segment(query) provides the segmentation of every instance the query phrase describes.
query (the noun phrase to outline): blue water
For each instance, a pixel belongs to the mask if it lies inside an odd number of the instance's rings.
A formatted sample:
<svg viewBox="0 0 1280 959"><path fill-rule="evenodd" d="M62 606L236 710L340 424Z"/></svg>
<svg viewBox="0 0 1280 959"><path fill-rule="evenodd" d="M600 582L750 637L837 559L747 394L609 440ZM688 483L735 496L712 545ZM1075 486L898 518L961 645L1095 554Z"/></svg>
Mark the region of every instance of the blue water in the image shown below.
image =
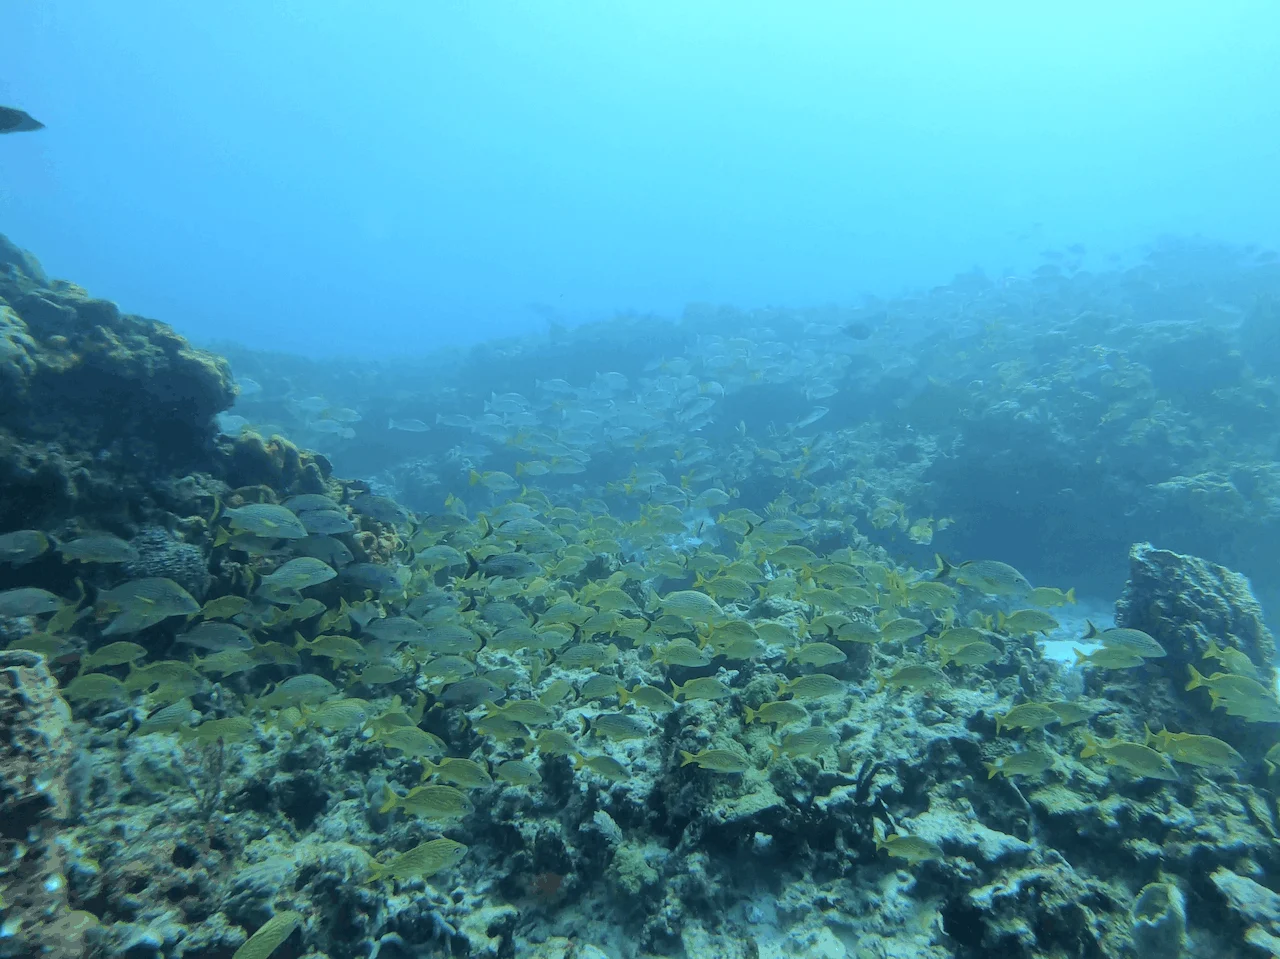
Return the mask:
<svg viewBox="0 0 1280 959"><path fill-rule="evenodd" d="M334 2L10 3L0 8L0 103L22 107L48 125L37 135L5 137L0 153L0 214L6 234L41 256L47 268L202 341L226 339L317 355L379 355L569 324L621 309L675 314L690 301L803 306L934 285L976 264L995 275L1027 270L1044 250L1081 242L1098 264L1168 233L1274 246L1280 239L1280 71L1280 9L1263 0L1200 4L1082 2L1050 8L1019 3L781 4L750 2L563 4L388 4L374 9Z"/></svg>

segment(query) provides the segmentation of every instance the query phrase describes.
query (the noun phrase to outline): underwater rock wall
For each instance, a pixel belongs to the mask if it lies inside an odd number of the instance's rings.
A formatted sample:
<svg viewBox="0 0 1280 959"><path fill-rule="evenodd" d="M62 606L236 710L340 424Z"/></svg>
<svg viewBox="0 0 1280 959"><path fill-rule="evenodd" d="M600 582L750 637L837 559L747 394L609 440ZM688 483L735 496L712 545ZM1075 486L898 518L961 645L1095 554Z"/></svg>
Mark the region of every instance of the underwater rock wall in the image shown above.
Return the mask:
<svg viewBox="0 0 1280 959"><path fill-rule="evenodd" d="M227 361L194 348L163 323L121 313L114 303L92 297L74 284L46 279L35 260L0 235L0 385L5 401L0 407L0 481L6 493L0 504L0 527L51 527L70 517L116 513L118 521L129 518L132 499L151 497L150 486L161 476L210 466L209 452L214 436L213 416L231 405L235 396Z"/></svg>

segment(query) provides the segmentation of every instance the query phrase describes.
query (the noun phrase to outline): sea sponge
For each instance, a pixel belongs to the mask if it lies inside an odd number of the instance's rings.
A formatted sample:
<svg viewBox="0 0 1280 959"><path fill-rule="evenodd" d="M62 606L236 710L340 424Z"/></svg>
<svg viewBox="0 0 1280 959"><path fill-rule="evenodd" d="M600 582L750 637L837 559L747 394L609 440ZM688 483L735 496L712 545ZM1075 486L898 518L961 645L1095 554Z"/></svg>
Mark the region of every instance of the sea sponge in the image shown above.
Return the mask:
<svg viewBox="0 0 1280 959"><path fill-rule="evenodd" d="M1183 897L1175 885L1165 882L1148 884L1141 890L1132 910L1132 935L1137 959L1179 959L1186 945L1186 918Z"/></svg>
<svg viewBox="0 0 1280 959"><path fill-rule="evenodd" d="M193 544L178 540L163 527L145 527L130 541L139 554L139 558L127 565L125 570L130 577L166 577L176 582L198 599L202 599L209 588L210 576L206 557L201 549Z"/></svg>

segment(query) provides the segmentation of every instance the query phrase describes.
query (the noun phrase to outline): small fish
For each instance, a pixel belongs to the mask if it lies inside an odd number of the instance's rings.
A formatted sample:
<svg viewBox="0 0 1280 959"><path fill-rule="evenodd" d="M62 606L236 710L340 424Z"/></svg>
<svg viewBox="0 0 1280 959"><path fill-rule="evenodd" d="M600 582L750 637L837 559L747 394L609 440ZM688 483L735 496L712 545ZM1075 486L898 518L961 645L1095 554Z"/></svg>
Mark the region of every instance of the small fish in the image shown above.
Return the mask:
<svg viewBox="0 0 1280 959"><path fill-rule="evenodd" d="M324 494L306 493L292 496L285 500L283 506L299 515L305 511L340 510L341 506L336 500Z"/></svg>
<svg viewBox="0 0 1280 959"><path fill-rule="evenodd" d="M798 662L803 665L821 667L841 663L847 661L847 655L837 647L825 642L817 642L807 644L797 649L793 648L786 650L786 657L788 664Z"/></svg>
<svg viewBox="0 0 1280 959"><path fill-rule="evenodd" d="M44 128L44 124L32 117L24 111L15 108L0 106L0 134L20 132L32 132Z"/></svg>
<svg viewBox="0 0 1280 959"><path fill-rule="evenodd" d="M531 726L552 724L557 718L556 712L536 700L514 700L501 707L489 703L485 703L486 717L495 717Z"/></svg>
<svg viewBox="0 0 1280 959"><path fill-rule="evenodd" d="M681 750L681 767L693 764L709 771L730 774L741 773L752 767L746 756L734 750L726 749L711 749L707 748L696 754Z"/></svg>
<svg viewBox="0 0 1280 959"><path fill-rule="evenodd" d="M1134 653L1145 658L1158 658L1166 656L1166 652L1159 642L1142 630L1130 628L1116 628L1098 631L1092 622L1087 620L1087 630L1081 640L1096 640L1102 643L1104 647Z"/></svg>
<svg viewBox="0 0 1280 959"><path fill-rule="evenodd" d="M477 734L491 737L501 742L513 742L518 740L529 741L532 737L530 730L520 722L503 716L496 715L485 717L474 723L472 727Z"/></svg>
<svg viewBox="0 0 1280 959"><path fill-rule="evenodd" d="M919 621L905 617L900 617L890 620L881 627L881 636L884 640L892 642L905 642L927 633L927 627Z"/></svg>
<svg viewBox="0 0 1280 959"><path fill-rule="evenodd" d="M366 666L357 674L352 674L350 682L371 687L388 684L396 681L405 677L406 673L401 669L389 664L371 664Z"/></svg>
<svg viewBox="0 0 1280 959"><path fill-rule="evenodd" d="M548 755L573 756L578 748L577 742L567 733L562 730L549 729L540 730L533 742L541 753Z"/></svg>
<svg viewBox="0 0 1280 959"><path fill-rule="evenodd" d="M200 604L179 584L165 577L148 577L129 581L99 595L97 604L107 610L119 613L101 632L104 636L138 632L173 616L196 614L200 611Z"/></svg>
<svg viewBox="0 0 1280 959"><path fill-rule="evenodd" d="M1019 751L1006 755L984 765L987 770L989 779L999 774L1009 777L1016 776L1038 776L1053 766L1053 756L1045 750L1037 746L1031 746Z"/></svg>
<svg viewBox="0 0 1280 959"><path fill-rule="evenodd" d="M536 697L543 706L553 706L563 701L568 697L575 694L575 690L571 682L563 679L555 679Z"/></svg>
<svg viewBox="0 0 1280 959"><path fill-rule="evenodd" d="M175 642L203 650L214 652L230 649L237 649L247 651L254 648L253 639L243 628L230 623L205 621L178 636Z"/></svg>
<svg viewBox="0 0 1280 959"><path fill-rule="evenodd" d="M527 763L517 760L508 760L497 765L494 770L494 774L500 779L512 785L525 786L539 785L542 781L542 776L534 767Z"/></svg>
<svg viewBox="0 0 1280 959"><path fill-rule="evenodd" d="M426 842L393 858L386 863L372 862L369 868L369 882L375 882L388 878L397 879L428 878L459 863L468 851L468 846L446 838L440 838Z"/></svg>
<svg viewBox="0 0 1280 959"><path fill-rule="evenodd" d="M1178 780L1178 775L1167 756L1142 744L1117 740L1101 744L1087 730L1084 734L1085 745L1080 754L1083 759L1099 754L1109 764L1118 765L1137 776L1173 781Z"/></svg>
<svg viewBox="0 0 1280 959"><path fill-rule="evenodd" d="M399 808L417 817L438 820L457 819L469 814L474 808L464 792L452 786L444 785L423 785L413 788L404 796L397 795L390 786L384 784L383 802L379 809L380 814Z"/></svg>
<svg viewBox="0 0 1280 959"><path fill-rule="evenodd" d="M421 433L426 432L430 430L430 426L425 422L420 419L412 418L403 418L397 419L393 418L388 420L387 429L406 432Z"/></svg>
<svg viewBox="0 0 1280 959"><path fill-rule="evenodd" d="M630 772L621 763L609 756L603 755L586 755L579 753L574 754L575 765L579 768L586 768L597 775L614 782L624 781L630 778Z"/></svg>
<svg viewBox="0 0 1280 959"><path fill-rule="evenodd" d="M1013 729L1036 730L1059 721L1058 714L1050 705L1036 702L1028 702L1015 706L1004 713L995 715L997 736L1004 729Z"/></svg>
<svg viewBox="0 0 1280 959"><path fill-rule="evenodd" d="M206 680L192 665L174 660L162 660L140 667L131 665L124 681L124 686L131 692L142 692L157 686L172 686L188 684L195 689L203 689L207 684Z"/></svg>
<svg viewBox="0 0 1280 959"><path fill-rule="evenodd" d="M246 611L251 604L248 598L235 595L227 595L207 601L199 613L205 620L216 619L230 619Z"/></svg>
<svg viewBox="0 0 1280 959"><path fill-rule="evenodd" d="M184 698L156 710L141 721L135 731L139 735L167 732L175 732L187 723L193 711L193 706L190 698Z"/></svg>
<svg viewBox="0 0 1280 959"><path fill-rule="evenodd" d="M232 959L267 959L282 944L288 939L303 920L302 915L295 911L283 911L275 914L258 928L252 936L233 953Z"/></svg>
<svg viewBox="0 0 1280 959"><path fill-rule="evenodd" d="M253 503L241 507L225 510L223 514L229 521L232 529L271 539L305 539L309 534L295 513L285 507L266 503Z"/></svg>
<svg viewBox="0 0 1280 959"><path fill-rule="evenodd" d="M526 554L518 552L508 552L491 556L482 561L477 560L470 553L466 554L467 562L467 576L498 577L515 580L526 579L542 572L542 565Z"/></svg>
<svg viewBox="0 0 1280 959"><path fill-rule="evenodd" d="M1207 687L1211 698L1211 708L1224 707L1228 715L1236 715L1254 721L1280 722L1280 706L1271 690L1249 677L1225 673L1215 673L1206 678L1197 671L1194 666L1187 666L1191 677L1185 688L1189 691L1201 687Z"/></svg>
<svg viewBox="0 0 1280 959"><path fill-rule="evenodd" d="M129 700L129 691L122 681L103 673L86 673L78 676L60 690L64 699L76 702L92 702L112 700Z"/></svg>
<svg viewBox="0 0 1280 959"><path fill-rule="evenodd" d="M646 738L651 730L649 724L635 716L623 713L601 713L591 720L583 720L585 728L595 735L614 741L636 740Z"/></svg>
<svg viewBox="0 0 1280 959"><path fill-rule="evenodd" d="M918 663L901 667L889 676L880 678L877 688L877 692L885 688L896 689L924 690L942 686L950 687L950 682L942 672L930 664Z"/></svg>
<svg viewBox="0 0 1280 959"><path fill-rule="evenodd" d="M992 635L973 627L966 626L948 628L937 636L926 639L926 644L936 652L944 655L975 643L988 642Z"/></svg>
<svg viewBox="0 0 1280 959"><path fill-rule="evenodd" d="M37 530L20 530L0 535L0 562L15 566L21 566L37 558L50 548L50 540L46 534ZM3 123L3 112L4 108L0 107L0 123Z"/></svg>
<svg viewBox="0 0 1280 959"><path fill-rule="evenodd" d="M924 605L931 608L941 608L952 605L957 601L958 594L953 588L936 580L923 580L909 585L907 591L908 603Z"/></svg>
<svg viewBox="0 0 1280 959"><path fill-rule="evenodd" d="M1201 658L1216 660L1225 672L1245 676L1255 680L1261 680L1262 676L1248 655L1241 650L1233 646L1219 647L1213 639Z"/></svg>
<svg viewBox="0 0 1280 959"><path fill-rule="evenodd" d="M253 732L254 724L248 716L230 716L223 718L205 721L194 727L182 724L178 729L179 739L184 742L195 742L206 746L219 741L234 742L245 739Z"/></svg>
<svg viewBox="0 0 1280 959"><path fill-rule="evenodd" d="M1033 588L1020 572L1010 565L995 560L972 560L953 566L937 553L935 557L938 566L936 580L949 580L990 595L1005 596L1028 595Z"/></svg>
<svg viewBox="0 0 1280 959"><path fill-rule="evenodd" d="M682 699L686 701L699 700L718 700L726 698L732 694L732 690L716 677L701 677L688 680L683 686L671 681L673 699L677 701Z"/></svg>
<svg viewBox="0 0 1280 959"><path fill-rule="evenodd" d="M891 834L881 839L874 840L877 851L883 851L891 857L902 859L913 864L925 861L943 859L945 854L939 846L920 837L902 834Z"/></svg>
<svg viewBox="0 0 1280 959"><path fill-rule="evenodd" d="M981 641L967 644L956 649L942 652L940 656L941 661L944 666L950 664L972 666L983 665L1002 659L1003 653L989 642Z"/></svg>
<svg viewBox="0 0 1280 959"><path fill-rule="evenodd" d="M146 656L148 651L143 647L135 643L127 641L117 641L108 644L82 657L80 663L81 672L87 672L95 669L132 663Z"/></svg>
<svg viewBox="0 0 1280 959"><path fill-rule="evenodd" d="M775 759L782 755L798 757L811 757L821 754L839 741L839 737L826 726L813 726L802 731L783 735L780 743L769 745Z"/></svg>
<svg viewBox="0 0 1280 959"><path fill-rule="evenodd" d="M1002 611L997 613L997 629L1014 637L1019 637L1036 633L1046 633L1059 628L1060 624L1054 617L1038 609L1020 609L1006 616Z"/></svg>
<svg viewBox="0 0 1280 959"><path fill-rule="evenodd" d="M433 734L414 726L400 726L380 731L373 738L387 748L399 751L404 758L440 757L445 754L447 747L441 739Z"/></svg>
<svg viewBox="0 0 1280 959"><path fill-rule="evenodd" d="M794 423L791 427L792 430L802 429L812 425L824 417L830 412L828 407L817 406L810 413Z"/></svg>
<svg viewBox="0 0 1280 959"><path fill-rule="evenodd" d="M195 668L202 673L216 674L223 677L255 668L264 663L254 653L246 650L232 648L219 651L203 657L193 654L192 663Z"/></svg>
<svg viewBox="0 0 1280 959"><path fill-rule="evenodd" d="M483 703L487 705L496 702L508 693L493 680L486 680L484 676L472 676L448 686L440 696L440 702L450 705L459 705L468 709Z"/></svg>
<svg viewBox="0 0 1280 959"><path fill-rule="evenodd" d="M321 702L336 694L337 689L330 681L320 675L307 673L287 678L272 689L257 699L250 698L246 701L251 708L275 709Z"/></svg>
<svg viewBox="0 0 1280 959"><path fill-rule="evenodd" d="M0 617L22 617L42 615L62 609L63 600L55 594L44 589L35 587L20 587L0 592Z"/></svg>
<svg viewBox="0 0 1280 959"><path fill-rule="evenodd" d="M759 708L754 710L750 707L745 707L744 712L747 723L761 722L778 726L784 726L808 721L809 715L806 709L796 700L788 700L762 703Z"/></svg>
<svg viewBox="0 0 1280 959"><path fill-rule="evenodd" d="M1234 768L1245 764L1245 758L1226 742L1211 736L1182 733L1172 733L1163 728L1159 733L1153 734L1147 729L1147 744L1155 742L1159 750L1178 762L1210 769Z"/></svg>
<svg viewBox="0 0 1280 959"><path fill-rule="evenodd" d="M294 649L300 652L304 651L315 657L329 658L333 663L366 662L370 658L368 650L360 643L351 637L336 635L321 635L310 641L306 640L300 633L295 633Z"/></svg>
<svg viewBox="0 0 1280 959"><path fill-rule="evenodd" d="M712 658L703 650L688 639L678 638L655 650L654 655L654 661L669 665L676 665L691 668L697 668L709 665Z"/></svg>
<svg viewBox="0 0 1280 959"><path fill-rule="evenodd" d="M107 564L137 561L138 557L137 550L128 542L112 534L101 533L83 535L73 540L59 544L58 550L65 561L74 561L84 563L100 563Z"/></svg>
<svg viewBox="0 0 1280 959"><path fill-rule="evenodd" d="M1091 718L1095 711L1075 701L1045 703L1057 714L1060 725L1064 727Z"/></svg>
<svg viewBox="0 0 1280 959"><path fill-rule="evenodd" d="M778 679L778 696L789 695L796 701L811 701L837 695L843 695L848 689L842 680L824 673L816 673L799 677L789 681Z"/></svg>
<svg viewBox="0 0 1280 959"><path fill-rule="evenodd" d="M701 624L710 624L723 619L726 615L717 602L705 593L695 590L681 590L669 594L658 601L664 613L680 617Z"/></svg>
<svg viewBox="0 0 1280 959"><path fill-rule="evenodd" d="M424 761L422 779L433 778L445 783L464 788L481 788L492 785L493 781L485 763L467 759L446 757L435 763Z"/></svg>
<svg viewBox="0 0 1280 959"><path fill-rule="evenodd" d="M304 723L331 732L336 732L362 725L370 718L370 705L367 701L357 698L340 698L321 703L315 706L301 706L301 713Z"/></svg>
<svg viewBox="0 0 1280 959"><path fill-rule="evenodd" d="M259 580L259 591L269 596L284 591L297 591L321 584L337 577L337 571L321 560L313 557L298 557L288 561L273 572Z"/></svg>
<svg viewBox="0 0 1280 959"><path fill-rule="evenodd" d="M1146 660L1138 653L1118 647L1102 647L1091 653L1087 654L1078 648L1073 648L1076 668L1122 669L1133 668L1143 664Z"/></svg>
<svg viewBox="0 0 1280 959"><path fill-rule="evenodd" d="M620 688L618 693L620 706L624 706L629 702L633 702L637 705L654 712L669 712L677 708L677 702L664 691L658 687L642 683L638 684L630 690Z"/></svg>
<svg viewBox="0 0 1280 959"><path fill-rule="evenodd" d="M1076 603L1075 588L1064 591L1051 587L1037 587L1028 594L1027 599L1032 605L1044 608L1049 608Z"/></svg>

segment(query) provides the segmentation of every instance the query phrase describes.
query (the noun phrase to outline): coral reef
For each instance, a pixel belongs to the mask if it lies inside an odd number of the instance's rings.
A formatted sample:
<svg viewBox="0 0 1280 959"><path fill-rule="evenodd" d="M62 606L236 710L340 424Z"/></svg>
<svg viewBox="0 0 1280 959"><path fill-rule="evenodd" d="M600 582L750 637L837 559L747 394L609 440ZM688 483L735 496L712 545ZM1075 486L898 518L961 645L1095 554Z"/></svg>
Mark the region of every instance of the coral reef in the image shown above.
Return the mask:
<svg viewBox="0 0 1280 959"><path fill-rule="evenodd" d="M1007 561L932 556L944 519L919 514L915 500L975 479L968 508L1039 517L1036 538L1055 523L1069 551L1099 548L1076 509L1046 521L1039 511L1103 491L1192 497L1222 524L1272 508L1241 493L1244 471L1202 455L1212 424L1187 412L1206 397L1176 376L1189 354L1202 358L1211 395L1248 406L1270 389L1239 356L1177 312L1147 339L1097 308L1103 281L1054 279L1074 319L1031 340L1039 366L1008 361L989 378L963 382L932 353L847 386L876 417L811 405L873 367L855 353L798 349L767 332L795 315L768 311L691 310L689 323L652 326L655 347L671 351L638 389L624 372L597 373L614 328L480 349L458 368L546 398L437 385L443 429L471 431L471 440L442 440L388 391L363 409L397 424L368 480L338 479L330 460L269 427L275 414L339 445L364 413L321 396L293 395L249 428L215 432L231 396L226 366L154 325L43 276L30 258L1 245L4 382L22 402L0 419L4 511L0 513L0 717L8 734L1 805L14 862L3 875L0 953L210 959L269 942L280 956L650 957L1195 957L1267 954L1278 943L1275 646L1246 578L1200 557L1136 544L1115 621L1079 639L1074 591L1033 584ZM943 337L939 352L1015 350L1028 334L996 325ZM560 357L597 377L588 385L535 379L531 358ZM1026 317L1034 306L970 276L956 287ZM1077 667L1047 656L1039 637L1064 633L1086 648ZM88 388L123 397L119 420L88 414L78 376ZM1107 439L1125 448L1107 465L1086 457L1096 419L1108 417ZM1087 332L1125 342L1113 352L1062 349ZM850 316L811 310L804 324L838 332ZM416 513L385 494L408 486L431 505ZM760 428L759 396L791 424ZM512 474L483 461L521 450ZM1044 470L1068 475L1078 489L1043 484ZM398 434L431 437L411 455Z"/></svg>

